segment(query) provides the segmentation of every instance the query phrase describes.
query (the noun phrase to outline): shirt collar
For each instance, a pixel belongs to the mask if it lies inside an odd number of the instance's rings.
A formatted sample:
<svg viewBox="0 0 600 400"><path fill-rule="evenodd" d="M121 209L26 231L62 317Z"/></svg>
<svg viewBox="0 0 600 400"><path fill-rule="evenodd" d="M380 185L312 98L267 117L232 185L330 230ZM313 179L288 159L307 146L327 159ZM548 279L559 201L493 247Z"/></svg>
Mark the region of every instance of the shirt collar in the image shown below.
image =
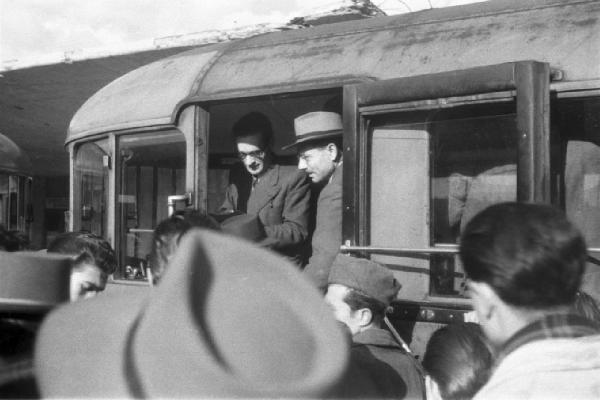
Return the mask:
<svg viewBox="0 0 600 400"><path fill-rule="evenodd" d="M353 345L372 345L386 347L391 347L401 349L403 348L395 340L389 331L382 329L373 327L368 329L353 336Z"/></svg>
<svg viewBox="0 0 600 400"><path fill-rule="evenodd" d="M528 343L536 341L554 338L574 338L598 334L600 330L590 321L577 315L566 313L557 313L548 315L540 319L535 321L516 332L502 347L498 355L497 362L499 361L518 348Z"/></svg>

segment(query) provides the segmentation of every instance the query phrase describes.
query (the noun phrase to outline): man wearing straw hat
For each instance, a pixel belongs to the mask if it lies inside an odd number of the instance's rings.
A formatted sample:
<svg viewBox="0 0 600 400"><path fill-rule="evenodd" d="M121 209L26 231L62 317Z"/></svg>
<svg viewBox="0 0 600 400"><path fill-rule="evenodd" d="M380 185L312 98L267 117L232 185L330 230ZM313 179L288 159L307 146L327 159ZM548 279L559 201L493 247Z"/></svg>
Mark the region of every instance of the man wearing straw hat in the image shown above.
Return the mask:
<svg viewBox="0 0 600 400"><path fill-rule="evenodd" d="M323 186L317 200L316 221L315 230L312 237L312 254L304 271L317 285L324 293L326 289L330 267L339 250L342 238L342 119L339 113L320 111L302 115L294 120L296 140L282 149L296 148L298 156L298 168L305 171L313 183Z"/></svg>

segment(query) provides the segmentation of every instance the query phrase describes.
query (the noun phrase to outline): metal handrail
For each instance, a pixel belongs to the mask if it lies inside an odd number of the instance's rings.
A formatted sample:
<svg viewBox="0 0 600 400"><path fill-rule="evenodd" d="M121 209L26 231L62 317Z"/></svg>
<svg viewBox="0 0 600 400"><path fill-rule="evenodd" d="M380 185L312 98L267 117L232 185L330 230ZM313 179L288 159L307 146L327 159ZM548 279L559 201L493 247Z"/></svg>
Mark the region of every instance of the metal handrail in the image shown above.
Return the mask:
<svg viewBox="0 0 600 400"><path fill-rule="evenodd" d="M355 246L343 245L339 248L341 252L361 252L383 254L399 255L422 254L458 254L458 246L454 245L445 245L442 247L410 248L395 248L371 246Z"/></svg>
<svg viewBox="0 0 600 400"><path fill-rule="evenodd" d="M340 250L341 252L352 253L360 252L381 254L398 255L423 254L458 254L459 252L458 245L448 244L443 244L435 247L415 248L377 247L379 246L359 246L341 245ZM589 252L600 252L600 247L590 247L586 250Z"/></svg>

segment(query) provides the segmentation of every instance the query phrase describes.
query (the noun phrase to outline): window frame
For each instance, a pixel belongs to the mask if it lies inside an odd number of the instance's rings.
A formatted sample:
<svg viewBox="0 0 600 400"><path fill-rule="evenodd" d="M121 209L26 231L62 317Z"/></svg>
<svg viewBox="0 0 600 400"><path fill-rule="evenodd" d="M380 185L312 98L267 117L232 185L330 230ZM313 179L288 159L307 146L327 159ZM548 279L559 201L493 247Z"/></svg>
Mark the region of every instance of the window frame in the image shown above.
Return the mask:
<svg viewBox="0 0 600 400"><path fill-rule="evenodd" d="M456 253L457 249L451 246L433 247L422 249L382 248L370 243L369 230L369 137L369 119L372 115L390 113L401 110L419 110L438 107L449 104L472 104L501 101L508 98L516 100L517 150L517 201L551 203L556 196L552 195L550 163L550 88L551 70L549 64L533 61L521 61L455 71L344 86L344 159L342 251L367 256L374 253L410 256L439 253Z"/></svg>

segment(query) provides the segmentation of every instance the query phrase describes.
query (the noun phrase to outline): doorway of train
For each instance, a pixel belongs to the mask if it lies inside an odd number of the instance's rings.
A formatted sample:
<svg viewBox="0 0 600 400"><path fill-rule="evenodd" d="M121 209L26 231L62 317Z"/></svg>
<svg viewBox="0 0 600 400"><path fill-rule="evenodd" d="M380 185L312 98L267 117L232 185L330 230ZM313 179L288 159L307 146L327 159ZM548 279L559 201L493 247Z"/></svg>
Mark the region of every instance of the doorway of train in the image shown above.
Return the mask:
<svg viewBox="0 0 600 400"><path fill-rule="evenodd" d="M150 251L153 230L157 223L168 216L168 201L177 195L180 200L174 207L183 208L190 204L186 201L191 183L187 184L187 149L192 148L193 136L178 129L161 130L146 132L136 132L123 134L84 143L76 147L73 165L75 200L79 206L74 216L76 229L89 231L104 237L114 234L120 269L117 274L121 278L136 280L146 279L147 257ZM117 201L111 202L111 197Z"/></svg>

